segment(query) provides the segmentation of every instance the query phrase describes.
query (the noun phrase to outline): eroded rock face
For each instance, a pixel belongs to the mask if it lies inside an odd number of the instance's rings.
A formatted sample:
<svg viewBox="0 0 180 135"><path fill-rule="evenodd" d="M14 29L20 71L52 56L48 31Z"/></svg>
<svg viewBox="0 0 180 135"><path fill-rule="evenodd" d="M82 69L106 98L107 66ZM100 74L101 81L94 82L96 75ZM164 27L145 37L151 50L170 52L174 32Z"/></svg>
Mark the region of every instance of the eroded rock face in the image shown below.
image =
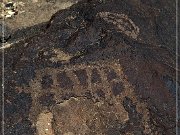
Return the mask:
<svg viewBox="0 0 180 135"><path fill-rule="evenodd" d="M148 135L175 134L175 99L174 95L175 65L175 57L168 49L159 47L159 38L154 33L154 29L155 25L152 18L145 13L145 8L139 11L139 5L133 0L134 4L124 1L90 1L78 3L67 10L60 11L53 15L46 28L41 34L32 38L20 42L9 48L5 48L5 70L6 78L5 109L6 113L5 118L6 127L5 134L9 135L13 134L40 135L46 134L51 135L75 135L79 134L86 135L141 135L145 134ZM150 8L152 12L157 12Z"/></svg>
<svg viewBox="0 0 180 135"><path fill-rule="evenodd" d="M36 73L37 76L35 80L30 83L30 88L26 93L32 93L33 104L31 109L30 118L35 124L38 114L43 110L52 106L51 110L53 114L55 134L65 134L69 132L76 134L110 134L110 130L117 130L111 132L124 133L128 128L128 123L132 124L131 130L141 130L138 132L143 132L143 126L144 122L148 122L149 116L148 118L147 110L139 110L139 113L136 109L137 105L140 109L146 106L137 99L132 86L128 82L122 71L121 66L116 64L116 62L106 63L103 62L98 64L78 65L68 67L61 69L62 68L56 69L49 68L41 70ZM43 78L49 76L48 80L52 80L52 84L43 89ZM82 85L76 73L78 72L81 73L79 77L87 76L87 79L85 81L87 85ZM110 77L111 81L107 81L107 76L112 73L107 71L108 70L114 71L117 76L114 78ZM133 128L133 126L138 126L138 129ZM144 115L144 120L140 115ZM96 74L92 73L96 70ZM132 106L132 108L128 106Z"/></svg>

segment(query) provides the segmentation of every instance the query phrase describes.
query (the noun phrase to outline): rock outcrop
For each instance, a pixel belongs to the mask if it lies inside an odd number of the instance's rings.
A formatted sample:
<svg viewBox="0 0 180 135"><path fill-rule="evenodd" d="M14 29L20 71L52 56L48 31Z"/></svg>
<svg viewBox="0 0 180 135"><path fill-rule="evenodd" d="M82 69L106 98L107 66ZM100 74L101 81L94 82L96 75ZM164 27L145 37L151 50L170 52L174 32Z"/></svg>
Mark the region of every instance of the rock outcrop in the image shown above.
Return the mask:
<svg viewBox="0 0 180 135"><path fill-rule="evenodd" d="M101 1L97 0L91 0L77 3L68 9L61 10L54 14L48 23L45 30L40 34L17 43L5 49L5 116L5 135L39 135L76 135L80 134L85 135L175 135L176 118L175 85L175 54L173 53L174 47L166 44L173 43L175 39L171 37L173 27L169 28L164 21L173 21L167 25L175 26L173 11L175 9L166 9L166 5L168 0L155 3L155 1L151 0L147 2L143 0L120 1L114 0ZM164 16L164 11L166 11L167 17ZM166 29L169 34L164 34Z"/></svg>

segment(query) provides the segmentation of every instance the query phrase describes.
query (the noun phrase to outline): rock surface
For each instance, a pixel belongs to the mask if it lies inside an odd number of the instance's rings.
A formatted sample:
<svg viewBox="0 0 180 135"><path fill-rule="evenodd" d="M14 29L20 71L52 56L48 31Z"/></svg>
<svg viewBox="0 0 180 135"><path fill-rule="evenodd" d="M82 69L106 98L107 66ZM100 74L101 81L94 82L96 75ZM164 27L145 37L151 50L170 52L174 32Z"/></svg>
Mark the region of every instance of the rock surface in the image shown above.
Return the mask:
<svg viewBox="0 0 180 135"><path fill-rule="evenodd" d="M176 114L175 101L175 56L172 52L175 46L171 46L175 40L172 35L171 31L174 27L168 28L168 25L175 25L173 12L174 8L173 2L168 10L167 5L170 1L138 0L123 1L109 0L105 1L93 0L89 0L77 3L68 9L58 11L52 16L44 30L38 35L31 38L27 38L9 47L5 48L5 129L5 135L41 135L45 134L50 135L112 135L175 135L175 118ZM168 47L166 42L172 42ZM163 14L165 10L167 17ZM169 36L165 34L168 30ZM172 21L167 25L167 21Z"/></svg>
<svg viewBox="0 0 180 135"><path fill-rule="evenodd" d="M10 12L12 15L7 18L6 16L5 18L5 22L6 28L7 26L9 30L6 32L11 34L11 38L8 39L9 42L18 41L16 40L22 39L36 35L38 35L40 31L44 30L44 26L45 26L47 21L51 18L51 16L59 10L65 9L78 2L80 0L12 0L14 1L8 0L3 0L3 2L0 1L0 13L4 15L5 15ZM3 3L5 7L7 5L10 3L12 3L14 5L15 11L8 7L2 9L4 9L4 14L1 10L2 5ZM1 23L3 21L1 20L0 20ZM0 17L1 19L1 15ZM1 34L0 36L1 38Z"/></svg>

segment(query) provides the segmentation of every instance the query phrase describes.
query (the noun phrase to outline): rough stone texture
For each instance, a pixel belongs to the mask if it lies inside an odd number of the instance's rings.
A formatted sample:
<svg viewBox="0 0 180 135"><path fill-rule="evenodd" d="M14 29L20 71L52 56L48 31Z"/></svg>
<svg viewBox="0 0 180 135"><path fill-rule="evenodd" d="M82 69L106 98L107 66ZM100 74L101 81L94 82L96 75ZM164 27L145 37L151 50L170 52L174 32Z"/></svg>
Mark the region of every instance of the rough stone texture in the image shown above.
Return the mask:
<svg viewBox="0 0 180 135"><path fill-rule="evenodd" d="M35 0L15 0L12 2L16 3L17 7L18 14L15 16L6 20L6 24L12 29L20 29L32 26L40 23L47 22L51 17L54 13L61 9L65 9L76 3L79 0Z"/></svg>
<svg viewBox="0 0 180 135"><path fill-rule="evenodd" d="M7 35L7 33L11 35L11 37L7 40L10 42L14 42L18 40L21 40L28 37L31 37L38 34L45 29L46 23L51 17L51 16L59 10L65 9L78 2L80 0L4 0L2 1L4 2L0 1L0 12L2 12L1 9L1 3L5 3L4 4L8 3L8 1L12 1L15 5L16 3L16 9L17 13L13 16L5 19L5 24L8 29L6 32ZM0 19L0 28L2 24L2 19ZM0 37L1 39L1 35L0 33Z"/></svg>
<svg viewBox="0 0 180 135"><path fill-rule="evenodd" d="M169 3L169 1L157 1L151 0L147 2L143 0L118 1L112 0L103 1L89 0L74 5L69 9L59 11L53 15L42 33L32 38L28 38L17 43L12 46L5 48L5 135L40 135L44 134L53 135L76 135L80 134L85 135L175 135L175 57L172 52L173 46L168 47L161 41L165 38L170 42L176 40L171 37L173 27L169 28L165 25L168 21L172 21L169 25L175 26L174 13L174 5ZM163 33L164 29L159 30L159 26L167 28L170 36ZM166 9L167 4L170 4L170 9ZM165 10L169 16L163 15ZM164 24L158 19L163 18Z"/></svg>

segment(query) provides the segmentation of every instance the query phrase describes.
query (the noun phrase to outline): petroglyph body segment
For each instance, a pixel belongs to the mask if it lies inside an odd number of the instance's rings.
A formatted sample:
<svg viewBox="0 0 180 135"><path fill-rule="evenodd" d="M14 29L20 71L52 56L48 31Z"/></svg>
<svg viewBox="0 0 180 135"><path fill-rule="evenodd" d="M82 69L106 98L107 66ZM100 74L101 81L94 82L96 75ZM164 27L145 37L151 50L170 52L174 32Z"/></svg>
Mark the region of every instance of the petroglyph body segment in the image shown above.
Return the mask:
<svg viewBox="0 0 180 135"><path fill-rule="evenodd" d="M115 87L114 84L114 80L117 84L119 81L119 84L124 84L120 81L123 81L123 77L121 74L117 73L116 69L113 69L113 67L102 64L94 64L90 65L84 64L78 64L80 65L76 65L57 69L49 68L44 68L46 69L36 71L36 79L34 79L34 81L30 83L32 86L37 86L38 82L40 88L38 88L43 90L41 91L45 91L42 89L52 89L50 90L56 93L58 93L52 90L57 87L62 93L67 92L72 92L79 95L84 94L83 90L90 91L93 93L101 89L105 92L106 91L107 92L105 95L108 93L112 93L107 91L108 88L110 92L111 87ZM116 78L112 78L115 76L108 75L111 73L106 73L107 68L108 69L115 74L116 74ZM115 90L114 88L113 90L116 94L119 93L114 91ZM124 85L123 87L120 88L124 88Z"/></svg>

